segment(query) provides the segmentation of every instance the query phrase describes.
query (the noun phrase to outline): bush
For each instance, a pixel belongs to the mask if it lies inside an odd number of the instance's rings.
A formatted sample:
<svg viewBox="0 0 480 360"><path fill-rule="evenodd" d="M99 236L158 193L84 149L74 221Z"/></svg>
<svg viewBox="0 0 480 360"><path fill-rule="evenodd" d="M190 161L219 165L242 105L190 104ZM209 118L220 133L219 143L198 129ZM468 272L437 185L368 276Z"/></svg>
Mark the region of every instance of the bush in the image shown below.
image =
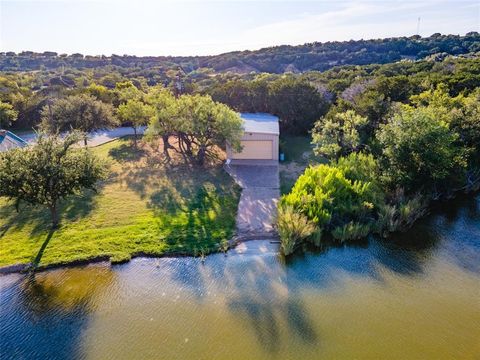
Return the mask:
<svg viewBox="0 0 480 360"><path fill-rule="evenodd" d="M352 181L346 178L344 173L339 169L335 167L324 164L306 169L305 173L298 179L291 192L282 198L282 203L291 206L312 221L321 228L327 228L342 225L350 221L368 217L371 213L372 209L370 205L374 199L371 195L369 182L356 181Z"/></svg>
<svg viewBox="0 0 480 360"><path fill-rule="evenodd" d="M288 217L293 217L292 213L296 212L304 217L303 223L311 221L315 226L312 232L303 238L320 247L324 233L330 234L335 240L344 241L358 239L364 237L372 230L376 217L377 209L384 205L385 197L378 180L378 167L376 161L371 155L359 154L350 154L347 158L339 158L339 161L330 165L322 165L308 168L299 178L290 193L283 196L280 202L281 211L288 211ZM299 237L293 239L281 235L283 247L288 251L293 249L298 243Z"/></svg>
<svg viewBox="0 0 480 360"><path fill-rule="evenodd" d="M312 235L316 231L314 224L308 220L308 218L300 213L295 211L292 206L280 206L278 211L277 228L281 241L281 250L285 256L292 253L300 241Z"/></svg>

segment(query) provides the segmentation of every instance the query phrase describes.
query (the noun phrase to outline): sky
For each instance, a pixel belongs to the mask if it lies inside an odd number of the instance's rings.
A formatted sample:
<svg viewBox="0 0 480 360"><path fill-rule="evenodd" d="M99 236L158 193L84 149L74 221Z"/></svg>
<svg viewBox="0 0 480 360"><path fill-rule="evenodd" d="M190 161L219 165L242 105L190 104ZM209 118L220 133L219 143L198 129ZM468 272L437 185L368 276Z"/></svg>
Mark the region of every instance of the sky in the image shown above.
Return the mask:
<svg viewBox="0 0 480 360"><path fill-rule="evenodd" d="M93 55L127 54L140 56L151 55L213 55L236 50L253 50L265 47L288 44L295 45L318 41L352 40L416 35L427 36L437 32L444 34L464 34L470 31L480 31L480 0L406 0L310 1L284 1L280 0L260 1L231 1L227 0L209 1L192 0L186 1L160 0L104 0L90 1L68 0L46 1L0 0L0 51L55 51L59 53L79 53Z"/></svg>

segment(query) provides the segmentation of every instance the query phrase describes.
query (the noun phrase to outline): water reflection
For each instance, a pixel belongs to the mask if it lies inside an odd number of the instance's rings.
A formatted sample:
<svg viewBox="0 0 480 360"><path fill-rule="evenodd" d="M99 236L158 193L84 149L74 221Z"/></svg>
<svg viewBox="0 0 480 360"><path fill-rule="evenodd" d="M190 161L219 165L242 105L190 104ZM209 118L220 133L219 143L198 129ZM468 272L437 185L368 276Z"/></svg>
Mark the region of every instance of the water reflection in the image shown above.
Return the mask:
<svg viewBox="0 0 480 360"><path fill-rule="evenodd" d="M116 277L115 273L104 267L90 266L91 267L78 268L26 275L2 289L0 295L0 317L1 321L0 334L0 359L33 358L45 359L50 358L63 359L71 359L77 352L81 339L81 334L84 328L88 326L89 315L92 311L96 301L92 301L110 286Z"/></svg>
<svg viewBox="0 0 480 360"><path fill-rule="evenodd" d="M414 358L421 354L426 358L459 358L476 353L480 329L479 279L480 269L480 198L467 198L456 204L456 211L451 206L439 207L410 231L387 240L372 238L347 246L329 246L297 255L287 261L278 255L276 244L255 241L243 244L227 256L220 254L208 256L205 262L191 258L136 259L127 264L110 267L98 265L43 272L31 277L12 275L0 278L0 358L47 358L140 359L144 358L171 359L203 358L222 359L269 358L279 359L304 358Z"/></svg>

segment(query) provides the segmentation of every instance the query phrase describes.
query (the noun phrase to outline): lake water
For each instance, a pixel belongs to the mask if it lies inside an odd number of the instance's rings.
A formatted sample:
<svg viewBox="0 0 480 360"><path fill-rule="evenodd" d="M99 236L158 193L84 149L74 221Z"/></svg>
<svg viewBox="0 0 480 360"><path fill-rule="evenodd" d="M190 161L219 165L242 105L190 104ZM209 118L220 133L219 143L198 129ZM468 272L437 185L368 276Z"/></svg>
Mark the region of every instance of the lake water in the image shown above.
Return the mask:
<svg viewBox="0 0 480 360"><path fill-rule="evenodd" d="M15 274L0 277L0 359L329 359L480 359L480 195L445 204L419 223L409 232L384 242L371 239L355 246L342 246L296 256L286 263L277 253L277 245L264 241L246 243L225 256L220 254L207 257L206 262L190 258L136 259L127 264L110 267L100 264L41 272L33 277Z"/></svg>

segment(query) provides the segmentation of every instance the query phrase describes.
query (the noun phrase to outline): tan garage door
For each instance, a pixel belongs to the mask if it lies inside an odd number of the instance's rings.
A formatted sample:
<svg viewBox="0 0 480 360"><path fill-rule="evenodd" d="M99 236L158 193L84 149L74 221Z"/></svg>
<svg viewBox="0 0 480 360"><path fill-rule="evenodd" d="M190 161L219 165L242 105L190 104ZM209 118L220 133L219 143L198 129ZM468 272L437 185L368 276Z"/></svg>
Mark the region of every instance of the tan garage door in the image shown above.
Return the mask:
<svg viewBox="0 0 480 360"><path fill-rule="evenodd" d="M265 159L269 160L273 159L273 148L271 140L252 140L248 141L240 141L243 148L241 153L234 153L233 156L234 159Z"/></svg>

